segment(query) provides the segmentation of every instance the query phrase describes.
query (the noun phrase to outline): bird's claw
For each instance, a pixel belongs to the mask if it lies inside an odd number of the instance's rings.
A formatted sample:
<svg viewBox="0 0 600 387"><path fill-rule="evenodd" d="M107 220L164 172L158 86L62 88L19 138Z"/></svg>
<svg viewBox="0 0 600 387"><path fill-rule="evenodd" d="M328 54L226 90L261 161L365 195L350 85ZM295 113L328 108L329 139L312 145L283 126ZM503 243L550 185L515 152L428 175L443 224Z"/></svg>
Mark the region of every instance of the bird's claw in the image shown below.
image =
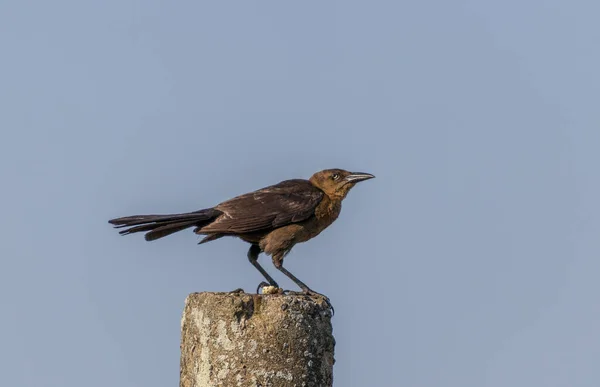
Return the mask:
<svg viewBox="0 0 600 387"><path fill-rule="evenodd" d="M270 284L264 281L262 281L258 286L256 292L258 294L260 294L260 290L261 291L263 287L268 286L270 286Z"/></svg>
<svg viewBox="0 0 600 387"><path fill-rule="evenodd" d="M244 289L240 288L236 288L238 289L233 290L227 293L232 294L236 294L245 293Z"/></svg>
<svg viewBox="0 0 600 387"><path fill-rule="evenodd" d="M263 294L280 294L282 293L282 289L276 284L270 284L264 281L258 285L257 290L257 294L261 294L261 290Z"/></svg>
<svg viewBox="0 0 600 387"><path fill-rule="evenodd" d="M332 314L332 317L335 313L335 311L333 306L331 303L330 299L326 296L320 293L313 291L309 289L310 290L303 292L306 294L310 296L315 296L323 299L327 305L331 310Z"/></svg>

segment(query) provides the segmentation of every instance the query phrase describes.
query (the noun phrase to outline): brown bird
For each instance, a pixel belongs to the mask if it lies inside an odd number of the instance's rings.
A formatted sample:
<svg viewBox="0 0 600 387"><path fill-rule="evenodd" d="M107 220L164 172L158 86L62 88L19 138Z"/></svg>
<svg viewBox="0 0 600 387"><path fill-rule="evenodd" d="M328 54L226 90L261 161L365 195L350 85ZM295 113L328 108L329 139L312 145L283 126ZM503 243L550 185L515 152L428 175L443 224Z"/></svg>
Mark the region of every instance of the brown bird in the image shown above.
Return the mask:
<svg viewBox="0 0 600 387"><path fill-rule="evenodd" d="M299 179L288 180L231 199L221 203L214 207L188 213L165 215L138 215L113 219L109 221L116 228L129 227L119 232L123 235L139 232L146 232L145 239L151 241L194 226L193 232L204 236L200 244L226 236L235 236L251 244L247 255L250 262L264 277L269 285L279 288L278 284L263 268L258 262L258 257L261 251L271 256L275 267L298 285L306 294L319 295L282 266L284 257L289 253L295 244L307 241L316 236L336 220L341 210L341 203L353 186L358 182L374 178L372 174L351 172L340 169L329 169L315 173L309 180ZM262 282L258 288L268 284Z"/></svg>

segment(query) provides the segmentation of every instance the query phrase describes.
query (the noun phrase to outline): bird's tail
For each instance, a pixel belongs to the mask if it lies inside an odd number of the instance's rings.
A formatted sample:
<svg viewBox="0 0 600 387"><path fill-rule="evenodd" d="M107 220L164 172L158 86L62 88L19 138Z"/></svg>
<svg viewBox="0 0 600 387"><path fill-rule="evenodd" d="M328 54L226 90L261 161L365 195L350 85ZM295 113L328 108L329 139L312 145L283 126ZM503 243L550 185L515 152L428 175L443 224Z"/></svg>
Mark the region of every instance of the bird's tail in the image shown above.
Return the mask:
<svg viewBox="0 0 600 387"><path fill-rule="evenodd" d="M215 209L211 208L193 212L180 214L160 215L141 215L131 216L113 219L108 222L118 228L129 227L119 232L121 235L125 235L138 232L147 232L144 237L148 241L152 241L193 226L201 227L209 223L222 213Z"/></svg>

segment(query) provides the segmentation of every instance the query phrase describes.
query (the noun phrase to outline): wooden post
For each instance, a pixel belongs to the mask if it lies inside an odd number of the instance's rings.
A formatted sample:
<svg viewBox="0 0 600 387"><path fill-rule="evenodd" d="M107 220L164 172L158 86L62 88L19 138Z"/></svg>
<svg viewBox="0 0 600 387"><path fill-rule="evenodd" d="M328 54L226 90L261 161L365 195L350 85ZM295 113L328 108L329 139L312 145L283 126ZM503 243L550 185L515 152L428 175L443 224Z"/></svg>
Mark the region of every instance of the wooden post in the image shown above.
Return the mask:
<svg viewBox="0 0 600 387"><path fill-rule="evenodd" d="M265 295L238 293L206 293L191 293L186 300L182 321L180 387L203 387L222 386L285 387L289 386L322 387L332 386L335 342L332 335L331 312L323 300L301 295Z"/></svg>

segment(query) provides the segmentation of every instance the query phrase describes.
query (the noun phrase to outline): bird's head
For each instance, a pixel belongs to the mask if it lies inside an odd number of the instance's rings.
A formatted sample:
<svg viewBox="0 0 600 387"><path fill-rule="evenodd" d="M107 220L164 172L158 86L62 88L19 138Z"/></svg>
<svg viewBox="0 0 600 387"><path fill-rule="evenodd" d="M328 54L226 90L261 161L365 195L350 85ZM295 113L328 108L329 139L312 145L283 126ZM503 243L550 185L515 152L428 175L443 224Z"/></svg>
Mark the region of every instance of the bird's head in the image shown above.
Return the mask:
<svg viewBox="0 0 600 387"><path fill-rule="evenodd" d="M351 172L340 169L328 169L315 173L310 179L311 183L323 191L332 198L344 199L349 191L358 182L374 178L375 176L369 173L355 172Z"/></svg>

